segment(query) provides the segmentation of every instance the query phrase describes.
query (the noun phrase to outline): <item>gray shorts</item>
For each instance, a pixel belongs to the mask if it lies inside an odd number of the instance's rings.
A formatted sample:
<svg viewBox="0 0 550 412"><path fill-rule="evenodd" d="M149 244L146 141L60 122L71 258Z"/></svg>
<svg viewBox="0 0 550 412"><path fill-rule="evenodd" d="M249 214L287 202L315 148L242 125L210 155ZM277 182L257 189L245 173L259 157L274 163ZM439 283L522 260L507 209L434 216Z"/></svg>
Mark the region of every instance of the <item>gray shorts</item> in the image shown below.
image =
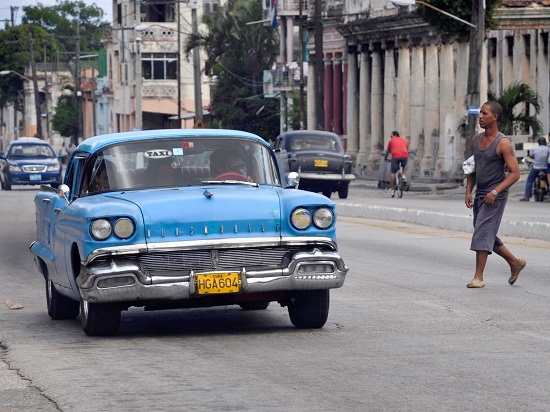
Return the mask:
<svg viewBox="0 0 550 412"><path fill-rule="evenodd" d="M470 249L474 251L487 251L490 255L496 246L503 246L503 242L498 238L497 234L503 215L508 196L498 197L492 205L487 205L483 203L484 196L475 197L473 211L473 218L474 232L472 238Z"/></svg>

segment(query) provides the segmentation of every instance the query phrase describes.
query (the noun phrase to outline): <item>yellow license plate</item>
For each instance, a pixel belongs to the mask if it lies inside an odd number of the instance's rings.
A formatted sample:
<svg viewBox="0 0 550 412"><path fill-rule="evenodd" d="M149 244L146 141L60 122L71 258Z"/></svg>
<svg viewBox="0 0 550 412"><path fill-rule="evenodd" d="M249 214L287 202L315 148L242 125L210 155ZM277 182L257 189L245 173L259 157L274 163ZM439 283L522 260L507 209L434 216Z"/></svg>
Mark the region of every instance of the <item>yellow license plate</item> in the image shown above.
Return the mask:
<svg viewBox="0 0 550 412"><path fill-rule="evenodd" d="M542 180L540 181L540 185L542 188L546 188L547 184L546 185L546 181Z"/></svg>
<svg viewBox="0 0 550 412"><path fill-rule="evenodd" d="M314 162L314 166L317 167L328 167L328 160L319 159L315 159Z"/></svg>
<svg viewBox="0 0 550 412"><path fill-rule="evenodd" d="M196 285L198 294L218 294L237 293L240 291L239 278L240 272L231 272L227 273L212 273L196 274Z"/></svg>

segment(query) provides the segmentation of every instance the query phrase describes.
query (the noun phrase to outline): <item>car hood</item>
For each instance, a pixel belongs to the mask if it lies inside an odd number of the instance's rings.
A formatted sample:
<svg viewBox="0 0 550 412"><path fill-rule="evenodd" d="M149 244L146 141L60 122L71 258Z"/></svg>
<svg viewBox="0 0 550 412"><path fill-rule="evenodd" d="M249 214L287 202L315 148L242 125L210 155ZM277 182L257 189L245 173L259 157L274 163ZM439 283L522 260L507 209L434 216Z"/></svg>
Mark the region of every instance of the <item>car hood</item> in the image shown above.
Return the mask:
<svg viewBox="0 0 550 412"><path fill-rule="evenodd" d="M135 191L109 195L116 197L122 197L138 206L142 212L146 243L172 242L191 240L262 237L280 237L281 224L280 199L274 187L266 186L257 187L241 185L211 185L209 186Z"/></svg>

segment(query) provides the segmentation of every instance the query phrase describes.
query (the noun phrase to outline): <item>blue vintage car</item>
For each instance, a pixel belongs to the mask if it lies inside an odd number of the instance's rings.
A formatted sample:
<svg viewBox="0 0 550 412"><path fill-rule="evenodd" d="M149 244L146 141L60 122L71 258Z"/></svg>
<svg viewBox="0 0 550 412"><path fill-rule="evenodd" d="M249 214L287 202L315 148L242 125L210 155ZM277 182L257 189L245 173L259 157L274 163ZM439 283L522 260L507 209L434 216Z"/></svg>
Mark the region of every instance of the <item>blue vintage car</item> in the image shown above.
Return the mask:
<svg viewBox="0 0 550 412"><path fill-rule="evenodd" d="M34 185L51 184L52 187L57 188L61 182L62 178L62 169L60 161L50 144L43 140L31 137L22 137L9 143L3 153L0 153L0 185L3 190L11 190L13 185Z"/></svg>
<svg viewBox="0 0 550 412"><path fill-rule="evenodd" d="M39 270L45 278L48 314L54 319L76 318L80 313L83 329L88 335L108 335L118 333L121 311L133 306L155 309L240 305L244 310L265 309L274 300L287 307L291 321L297 328L321 328L327 320L329 308L329 289L342 287L348 270L337 250L335 231L335 205L322 195L299 190L282 181L282 174L273 151L264 140L255 135L238 131L197 129L191 130L174 129L113 134L89 138L77 147L67 167L64 182L57 190L44 185L35 198L37 230L36 239L30 246Z"/></svg>

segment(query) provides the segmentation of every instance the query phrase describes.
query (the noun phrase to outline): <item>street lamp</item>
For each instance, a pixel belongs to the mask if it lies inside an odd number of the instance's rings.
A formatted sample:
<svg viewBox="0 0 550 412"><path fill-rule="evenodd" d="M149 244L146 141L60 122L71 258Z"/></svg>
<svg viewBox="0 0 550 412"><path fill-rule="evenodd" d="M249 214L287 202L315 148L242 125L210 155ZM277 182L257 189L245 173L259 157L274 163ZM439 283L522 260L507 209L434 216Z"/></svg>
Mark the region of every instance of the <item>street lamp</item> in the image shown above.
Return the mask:
<svg viewBox="0 0 550 412"><path fill-rule="evenodd" d="M40 107L40 103L39 99L37 82L35 78L31 80L31 79L15 71L11 70L0 71L0 76L4 76L8 75L12 73L29 82L33 84L34 93L35 101L35 105L37 128L37 133L39 138L41 139L43 138L42 133L42 122L41 124L42 119Z"/></svg>

